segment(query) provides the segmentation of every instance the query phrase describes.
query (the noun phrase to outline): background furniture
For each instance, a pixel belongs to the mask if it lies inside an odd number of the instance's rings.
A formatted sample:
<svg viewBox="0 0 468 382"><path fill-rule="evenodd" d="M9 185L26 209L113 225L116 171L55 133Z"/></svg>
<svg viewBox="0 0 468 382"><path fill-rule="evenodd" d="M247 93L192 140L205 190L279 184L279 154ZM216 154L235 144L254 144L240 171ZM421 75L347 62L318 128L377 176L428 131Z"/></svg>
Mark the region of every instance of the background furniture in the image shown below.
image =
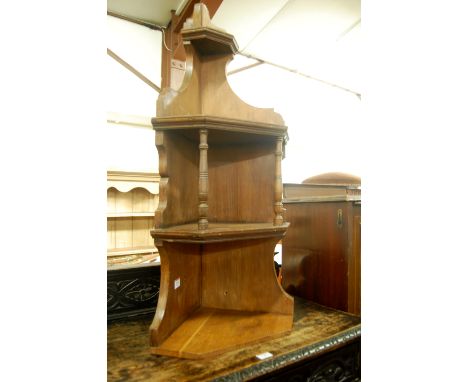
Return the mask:
<svg viewBox="0 0 468 382"><path fill-rule="evenodd" d="M186 22L181 32L187 56L186 74L179 90L164 88L157 100L157 117L152 119L159 157L160 187L160 201L155 216L155 227L151 232L161 257L161 286L157 309L150 330L152 351L156 354L190 358L207 357L263 339L275 337L288 332L292 328L293 299L283 291L276 277L273 260L274 247L284 234L288 226L283 220L281 166L283 143L287 128L281 116L270 109L258 109L246 104L231 91L226 76L226 66L238 48L233 36L212 26L205 4L195 4L193 17Z"/></svg>
<svg viewBox="0 0 468 382"><path fill-rule="evenodd" d="M107 321L149 314L154 314L156 304L158 300L160 283L160 269L159 264L151 263L135 264L116 267L117 266L109 267L107 273Z"/></svg>
<svg viewBox="0 0 468 382"><path fill-rule="evenodd" d="M159 190L159 175L150 173L114 171L108 171L107 176L107 231L108 243L107 258L109 267L129 265L155 261L159 263L158 253L150 234L150 230L154 224L154 213L158 204Z"/></svg>
<svg viewBox="0 0 468 382"><path fill-rule="evenodd" d="M108 171L107 176L107 233L108 239L107 262L108 266L107 279L107 319L110 320L154 312L158 297L160 280L159 255L150 234L150 230L154 223L154 212L158 203L159 185L159 175L150 173L114 171Z"/></svg>
<svg viewBox="0 0 468 382"><path fill-rule="evenodd" d="M284 184L284 205L286 209L285 216L291 225L282 241L282 285L288 293L308 299L326 306L360 315L360 270L361 206L360 178L351 175L339 173L328 173L307 179L301 184Z"/></svg>

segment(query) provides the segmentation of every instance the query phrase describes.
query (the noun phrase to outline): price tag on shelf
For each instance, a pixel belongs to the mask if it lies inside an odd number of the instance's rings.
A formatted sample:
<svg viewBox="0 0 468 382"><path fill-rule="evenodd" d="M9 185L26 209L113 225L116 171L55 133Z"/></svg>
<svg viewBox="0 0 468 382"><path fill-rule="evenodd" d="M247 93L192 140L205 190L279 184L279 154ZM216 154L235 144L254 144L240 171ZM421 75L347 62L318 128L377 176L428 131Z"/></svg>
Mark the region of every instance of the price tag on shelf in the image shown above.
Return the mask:
<svg viewBox="0 0 468 382"><path fill-rule="evenodd" d="M269 358L273 356L273 354L269 352L266 352L256 355L256 359L257 358L261 360L263 360Z"/></svg>

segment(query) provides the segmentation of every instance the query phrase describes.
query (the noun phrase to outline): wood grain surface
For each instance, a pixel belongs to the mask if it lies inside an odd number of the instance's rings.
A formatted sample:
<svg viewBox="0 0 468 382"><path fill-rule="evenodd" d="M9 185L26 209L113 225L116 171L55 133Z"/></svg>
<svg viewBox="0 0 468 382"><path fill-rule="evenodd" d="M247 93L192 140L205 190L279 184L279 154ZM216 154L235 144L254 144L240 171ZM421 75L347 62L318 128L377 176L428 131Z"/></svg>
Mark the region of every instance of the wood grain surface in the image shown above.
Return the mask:
<svg viewBox="0 0 468 382"><path fill-rule="evenodd" d="M151 354L147 335L151 317L146 317L129 321L117 321L108 325L108 353L107 357L108 381L125 381L146 382L153 381L176 382L191 381L195 382L208 381L243 381L252 379L322 355L360 339L360 318L356 316L324 307L301 299L296 298L292 331L277 338L254 343L204 360L190 360ZM255 356L269 351L273 356L262 361Z"/></svg>
<svg viewBox="0 0 468 382"><path fill-rule="evenodd" d="M290 225L286 235L282 241L282 284L286 291L293 295L309 299L320 304L352 313L360 314L360 258L361 254L360 245L361 229L360 204L348 201L313 201L304 200L292 202L285 201L285 216Z"/></svg>

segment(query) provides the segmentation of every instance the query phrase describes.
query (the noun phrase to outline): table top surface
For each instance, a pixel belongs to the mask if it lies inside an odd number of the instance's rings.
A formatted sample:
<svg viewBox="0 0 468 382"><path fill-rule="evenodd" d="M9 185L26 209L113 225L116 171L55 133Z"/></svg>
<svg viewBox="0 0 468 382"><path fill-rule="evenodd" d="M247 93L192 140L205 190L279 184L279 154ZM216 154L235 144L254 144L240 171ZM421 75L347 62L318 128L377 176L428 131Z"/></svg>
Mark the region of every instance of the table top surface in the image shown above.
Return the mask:
<svg viewBox="0 0 468 382"><path fill-rule="evenodd" d="M291 332L278 338L260 342L204 360L191 360L154 355L150 353L149 340L149 327L153 317L147 316L111 322L108 325L107 339L108 347L107 361L108 365L108 381L225 381L244 381L264 375L300 361L315 357L360 339L361 328L360 317L332 309L295 297L294 318L293 328ZM255 356L270 352L272 356L262 360Z"/></svg>

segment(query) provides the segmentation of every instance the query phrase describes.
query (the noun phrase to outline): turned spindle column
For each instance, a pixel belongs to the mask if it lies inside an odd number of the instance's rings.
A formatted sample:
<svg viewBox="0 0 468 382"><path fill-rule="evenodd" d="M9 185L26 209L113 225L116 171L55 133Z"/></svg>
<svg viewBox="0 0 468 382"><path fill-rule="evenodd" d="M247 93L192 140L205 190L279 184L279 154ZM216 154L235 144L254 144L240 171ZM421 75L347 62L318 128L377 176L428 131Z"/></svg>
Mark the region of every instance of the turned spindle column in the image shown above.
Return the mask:
<svg viewBox="0 0 468 382"><path fill-rule="evenodd" d="M199 212L198 229L203 230L208 228L208 162L208 155L207 157L208 146L207 142L208 130L204 129L200 129L200 141L199 148L200 152L199 161L199 189L198 193L199 199Z"/></svg>
<svg viewBox="0 0 468 382"><path fill-rule="evenodd" d="M283 213L282 194L283 190L282 181L281 169L282 153L283 137L277 137L276 141L275 162L275 197L274 210L275 212L274 225L279 225L283 224Z"/></svg>

